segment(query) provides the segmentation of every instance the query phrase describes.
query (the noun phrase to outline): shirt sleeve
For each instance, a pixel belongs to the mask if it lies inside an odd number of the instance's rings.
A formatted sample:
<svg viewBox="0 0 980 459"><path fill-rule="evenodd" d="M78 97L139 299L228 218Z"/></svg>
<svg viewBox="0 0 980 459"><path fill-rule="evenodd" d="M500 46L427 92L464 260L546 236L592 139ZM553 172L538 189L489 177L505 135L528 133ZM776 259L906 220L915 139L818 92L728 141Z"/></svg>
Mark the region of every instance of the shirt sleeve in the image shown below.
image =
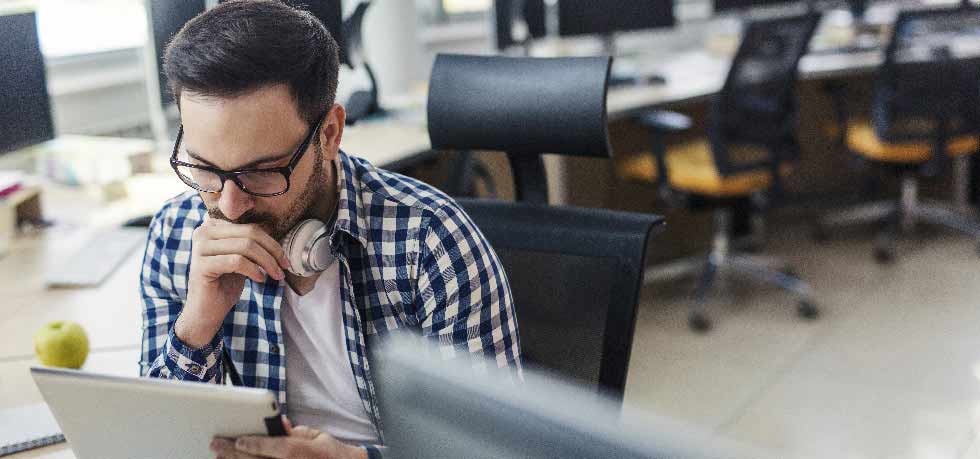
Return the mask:
<svg viewBox="0 0 980 459"><path fill-rule="evenodd" d="M209 344L199 349L193 349L181 341L174 333L174 325L183 307L183 300L175 287L174 258L184 251L183 258L190 259L190 241L181 241L178 232L173 231L174 221L181 219L181 209L168 205L156 215L151 223L140 278L143 311L140 374L144 376L202 382L220 383L222 379L221 362L220 358L223 347L220 330Z"/></svg>
<svg viewBox="0 0 980 459"><path fill-rule="evenodd" d="M388 449L381 445L376 445L372 444L370 445L363 445L367 452L368 459L383 459L384 455Z"/></svg>
<svg viewBox="0 0 980 459"><path fill-rule="evenodd" d="M510 367L521 376L521 359L517 324L511 291L506 275L497 256L484 236L460 207L454 204L442 207L434 213L420 232L420 254L418 262L418 277L414 311L423 335L438 341L442 354L449 357L462 350L485 357L476 361L494 361L498 368Z"/></svg>

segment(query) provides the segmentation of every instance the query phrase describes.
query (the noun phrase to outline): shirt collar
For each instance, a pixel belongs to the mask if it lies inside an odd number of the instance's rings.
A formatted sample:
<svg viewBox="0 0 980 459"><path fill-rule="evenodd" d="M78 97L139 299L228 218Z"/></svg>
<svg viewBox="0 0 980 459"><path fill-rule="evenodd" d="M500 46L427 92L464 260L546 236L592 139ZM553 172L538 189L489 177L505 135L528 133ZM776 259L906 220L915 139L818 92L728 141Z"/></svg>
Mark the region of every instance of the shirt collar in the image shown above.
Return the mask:
<svg viewBox="0 0 980 459"><path fill-rule="evenodd" d="M338 205L335 231L341 231L348 234L363 246L367 246L366 236L367 232L364 217L360 209L362 209L361 197L358 189L354 172L356 167L351 158L344 151L339 151L338 158Z"/></svg>

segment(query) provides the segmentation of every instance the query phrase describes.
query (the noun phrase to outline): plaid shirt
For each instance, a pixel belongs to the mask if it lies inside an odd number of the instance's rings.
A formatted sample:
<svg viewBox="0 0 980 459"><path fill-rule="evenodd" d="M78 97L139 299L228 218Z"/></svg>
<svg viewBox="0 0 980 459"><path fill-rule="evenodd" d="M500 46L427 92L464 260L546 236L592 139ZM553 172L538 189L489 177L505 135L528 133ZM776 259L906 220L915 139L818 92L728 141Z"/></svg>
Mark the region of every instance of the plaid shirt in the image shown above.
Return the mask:
<svg viewBox="0 0 980 459"><path fill-rule="evenodd" d="M338 216L330 239L340 267L344 327L351 372L364 407L384 442L368 351L374 341L397 329L413 330L438 342L444 356L452 357L458 348L487 357L499 367L510 367L521 372L518 332L509 285L496 254L465 212L450 198L427 184L373 167L367 161L341 153ZM187 297L192 232L202 223L207 211L199 195L189 192L169 200L152 220L141 273L141 291L144 304L141 375L211 383L222 383L221 349L227 347L245 385L272 390L286 411L286 363L281 316L285 284L271 279L262 284L247 279L240 298L211 342L200 349L192 349L177 338L172 329Z"/></svg>

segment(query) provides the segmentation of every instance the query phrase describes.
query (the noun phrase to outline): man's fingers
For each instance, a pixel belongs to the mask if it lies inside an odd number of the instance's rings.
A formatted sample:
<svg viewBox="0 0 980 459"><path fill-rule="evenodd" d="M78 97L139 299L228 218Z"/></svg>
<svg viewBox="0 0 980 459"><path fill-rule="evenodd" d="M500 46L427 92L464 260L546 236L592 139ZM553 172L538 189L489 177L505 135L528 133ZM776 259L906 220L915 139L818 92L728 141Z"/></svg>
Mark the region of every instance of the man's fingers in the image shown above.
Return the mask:
<svg viewBox="0 0 980 459"><path fill-rule="evenodd" d="M203 228L203 234L209 239L228 239L245 238L252 239L260 244L279 262L281 267L287 268L288 264L281 245L270 236L266 232L256 225L225 224L223 225L211 225Z"/></svg>
<svg viewBox="0 0 980 459"><path fill-rule="evenodd" d="M304 425L292 427L292 436L300 438L313 439L317 437L320 433L320 431L309 427Z"/></svg>
<svg viewBox="0 0 980 459"><path fill-rule="evenodd" d="M243 238L236 238L232 239L222 239L205 241L201 246L200 250L200 254L204 256L213 256L237 254L246 256L249 260L258 265L277 280L282 280L284 277L284 273L278 261L263 246L253 239Z"/></svg>
<svg viewBox="0 0 980 459"><path fill-rule="evenodd" d="M216 459L234 459L237 452L234 447L234 443L235 442L220 438L213 438L209 446L210 451L215 454Z"/></svg>
<svg viewBox="0 0 980 459"><path fill-rule="evenodd" d="M235 447L237 451L258 456L281 459L288 458L295 454L298 447L296 438L290 437L271 437L247 436L245 437L239 437L235 442Z"/></svg>
<svg viewBox="0 0 980 459"><path fill-rule="evenodd" d="M266 279L266 273L256 264L243 255L233 254L231 255L221 255L203 258L197 261L202 265L204 272L216 274L218 276L226 274L239 274L247 277L258 283L263 283Z"/></svg>
<svg viewBox="0 0 980 459"><path fill-rule="evenodd" d="M235 448L235 441L231 439L219 438L215 437L212 441L209 447L211 451L215 454L217 459L262 459L262 458L240 451Z"/></svg>

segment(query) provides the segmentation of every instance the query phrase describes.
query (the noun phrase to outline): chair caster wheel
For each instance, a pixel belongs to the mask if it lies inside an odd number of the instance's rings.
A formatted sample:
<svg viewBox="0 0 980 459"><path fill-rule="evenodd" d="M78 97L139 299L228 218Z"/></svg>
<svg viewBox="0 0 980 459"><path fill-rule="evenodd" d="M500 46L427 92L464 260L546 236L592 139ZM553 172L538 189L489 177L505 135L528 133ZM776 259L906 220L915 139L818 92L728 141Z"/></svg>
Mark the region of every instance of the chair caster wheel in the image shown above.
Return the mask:
<svg viewBox="0 0 980 459"><path fill-rule="evenodd" d="M895 256L893 252L889 250L885 249L880 249L876 248L873 253L875 261L879 264L884 265L891 264L894 262Z"/></svg>
<svg viewBox="0 0 980 459"><path fill-rule="evenodd" d="M700 313L691 313L688 320L688 324L690 329L698 333L705 333L711 329L712 325L711 321L704 314Z"/></svg>
<svg viewBox="0 0 980 459"><path fill-rule="evenodd" d="M803 318L811 320L815 319L820 316L819 310L814 304L809 301L804 300L799 303L797 309L798 315Z"/></svg>

